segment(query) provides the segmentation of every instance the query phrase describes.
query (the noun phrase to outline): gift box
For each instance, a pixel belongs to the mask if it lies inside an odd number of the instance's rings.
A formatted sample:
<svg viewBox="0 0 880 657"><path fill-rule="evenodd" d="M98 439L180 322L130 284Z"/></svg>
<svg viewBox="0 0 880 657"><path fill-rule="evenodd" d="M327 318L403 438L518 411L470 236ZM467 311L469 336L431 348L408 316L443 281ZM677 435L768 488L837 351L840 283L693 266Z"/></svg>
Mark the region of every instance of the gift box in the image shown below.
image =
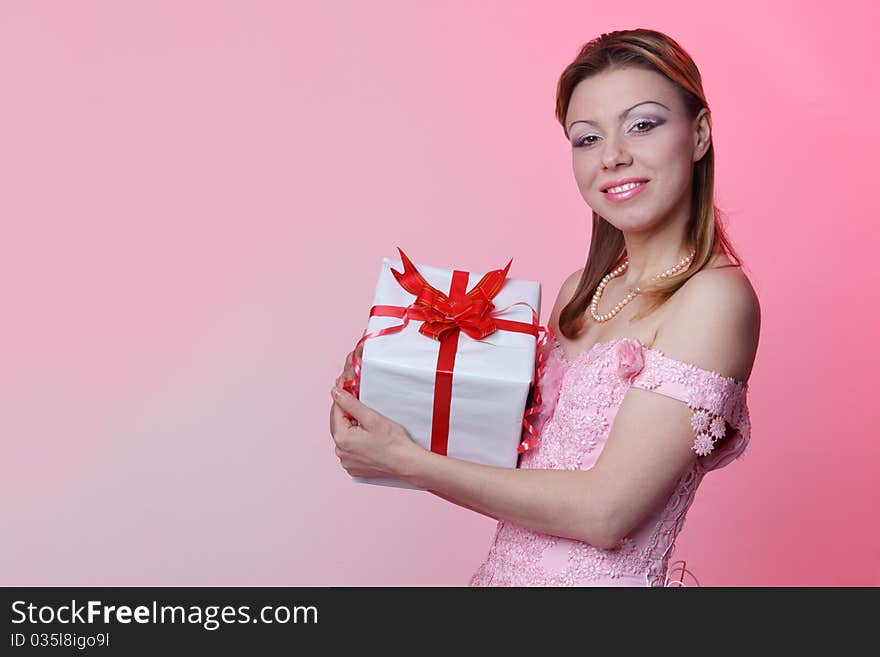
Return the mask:
<svg viewBox="0 0 880 657"><path fill-rule="evenodd" d="M363 341L363 351L355 393L363 403L402 425L419 445L436 453L486 465L516 468L525 417L536 410L525 408L536 377L536 352L538 341L541 292L540 282L507 278L508 267L484 273L448 269L411 262L400 249L401 260L383 259ZM398 479L352 477L356 482L415 489L420 488Z"/></svg>

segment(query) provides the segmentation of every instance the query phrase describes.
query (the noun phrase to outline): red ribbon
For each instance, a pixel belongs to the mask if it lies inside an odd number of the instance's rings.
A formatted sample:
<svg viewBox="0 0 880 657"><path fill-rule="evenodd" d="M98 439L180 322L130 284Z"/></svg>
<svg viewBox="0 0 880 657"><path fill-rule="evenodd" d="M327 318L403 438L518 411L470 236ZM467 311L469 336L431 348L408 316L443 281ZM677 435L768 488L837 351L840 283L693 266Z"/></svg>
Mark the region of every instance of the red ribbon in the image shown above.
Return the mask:
<svg viewBox="0 0 880 657"><path fill-rule="evenodd" d="M538 336L539 330L545 333L537 342L536 381L540 379L544 366L544 357L541 349L548 339L546 327L538 326L538 318L534 309L527 302L518 302L495 312L492 300L502 288L512 261L503 269L490 271L467 293L469 272L454 269L449 294L444 293L430 285L398 246L405 271L390 270L398 283L417 298L408 306L374 305L370 310L369 316L390 316L402 318L404 323L362 335L352 353L352 363L356 378L344 381L343 388L358 397L361 370L356 350L365 340L400 331L412 320L423 320L419 332L440 342L435 378L434 401L432 420L431 451L445 456L447 450L453 373L459 335L462 331L475 340L481 340L497 330L513 331ZM528 419L539 412L542 403L537 384L534 388L534 403L524 414L523 425L530 436L521 442L517 449L519 454L534 446L539 436ZM497 315L502 314L515 305L527 305L532 311L532 323L500 319Z"/></svg>

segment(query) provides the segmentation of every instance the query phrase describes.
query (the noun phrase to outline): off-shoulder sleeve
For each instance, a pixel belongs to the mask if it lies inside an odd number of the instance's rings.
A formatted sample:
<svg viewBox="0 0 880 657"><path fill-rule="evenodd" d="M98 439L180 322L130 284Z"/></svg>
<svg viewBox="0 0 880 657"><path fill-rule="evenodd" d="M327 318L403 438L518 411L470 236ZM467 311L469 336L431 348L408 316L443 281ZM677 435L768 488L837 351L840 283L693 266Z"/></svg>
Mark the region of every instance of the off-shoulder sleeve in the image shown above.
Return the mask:
<svg viewBox="0 0 880 657"><path fill-rule="evenodd" d="M745 456L750 438L750 420L747 402L748 384L703 368L668 357L658 350L642 346L635 358L629 356L632 345L621 347L622 371L627 374L627 365L636 361L637 367L629 366L628 377L632 386L659 393L683 401L691 410L691 425L694 435L693 450L698 454L697 465L705 472L723 467L734 460ZM727 436L722 446L715 445Z"/></svg>

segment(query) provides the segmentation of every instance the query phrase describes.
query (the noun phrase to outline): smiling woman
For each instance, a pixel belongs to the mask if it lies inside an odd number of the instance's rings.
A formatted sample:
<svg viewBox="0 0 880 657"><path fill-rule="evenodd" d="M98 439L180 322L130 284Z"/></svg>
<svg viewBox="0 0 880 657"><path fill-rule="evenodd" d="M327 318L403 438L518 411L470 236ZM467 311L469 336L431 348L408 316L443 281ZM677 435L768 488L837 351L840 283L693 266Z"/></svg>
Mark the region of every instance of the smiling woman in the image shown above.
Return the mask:
<svg viewBox="0 0 880 657"><path fill-rule="evenodd" d="M404 429L348 395L337 395L330 424L341 462L352 475L397 477L459 505L499 520L487 557L470 579L473 586L663 586L668 580L670 555L702 477L744 455L752 429L747 404L748 380L756 354L760 324L759 302L723 231L714 202L714 156L709 112L696 65L678 43L662 33L643 29L607 33L585 45L559 79L556 115L571 146L573 172L581 194L594 213L587 263L563 283L547 324L551 338L542 348L545 367L536 387L545 402L537 422L539 438L528 437L517 469L491 467L434 454L415 445ZM362 426L344 422L344 412L352 415Z"/></svg>
<svg viewBox="0 0 880 657"><path fill-rule="evenodd" d="M673 546L703 475L744 455L750 436L746 381L755 357L760 323L759 303L748 281L726 256L738 260L723 231L713 199L714 162L709 111L696 65L676 41L654 30L635 30L607 33L585 45L559 79L556 115L572 148L573 172L583 198L593 210L593 232L587 264L564 282L548 324L555 335L544 356L561 370L561 376L539 382L543 397L556 400L552 411L542 414L541 441L521 458L521 470L576 470L585 474L579 496L573 500L585 526L593 517L595 535L538 531L527 523L500 519L490 553L471 580L471 585L664 585ZM618 302L604 313L599 310L606 298Z"/></svg>

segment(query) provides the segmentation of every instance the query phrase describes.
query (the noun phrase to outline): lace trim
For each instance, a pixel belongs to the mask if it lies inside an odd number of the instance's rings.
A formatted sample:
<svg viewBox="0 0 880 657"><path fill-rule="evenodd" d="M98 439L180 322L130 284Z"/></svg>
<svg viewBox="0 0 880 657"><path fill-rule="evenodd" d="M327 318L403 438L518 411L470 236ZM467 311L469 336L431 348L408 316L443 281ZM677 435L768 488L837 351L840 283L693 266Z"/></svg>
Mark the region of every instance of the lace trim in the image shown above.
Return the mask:
<svg viewBox="0 0 880 657"><path fill-rule="evenodd" d="M655 391L685 402L692 411L691 423L695 436L692 448L697 454L699 467L705 471L719 468L737 458L744 458L750 437L751 425L747 401L748 385L734 379L700 367L668 357L659 350L643 348L644 365L632 377L631 382L634 387ZM733 428L735 434L724 448L716 451L715 445L728 435L728 426Z"/></svg>
<svg viewBox="0 0 880 657"><path fill-rule="evenodd" d="M659 356L668 361L687 366L710 377L730 382L736 386L744 389L748 389L748 383L740 381L732 377L721 374L717 372L688 363L674 359L668 356L661 350L646 346L640 339L633 337L623 337L595 343L590 347L571 359L566 355L555 333L553 333L548 343L552 345L551 349L560 356L561 360L567 364L572 365L598 348L611 346L628 341L635 344L641 351Z"/></svg>
<svg viewBox="0 0 880 657"><path fill-rule="evenodd" d="M700 458L698 462L705 471L720 468L736 458L746 458L751 426L747 402L748 384L720 373L669 357L659 349L648 347L637 338L625 337L597 343L569 361L555 333L552 337L553 352L569 367L590 356L597 348L607 347L612 349L617 359L618 373L634 387L655 391L685 402L692 411L691 423L695 436L692 448ZM708 458L715 450L715 445L726 436L728 425L734 428L736 434L729 445Z"/></svg>

